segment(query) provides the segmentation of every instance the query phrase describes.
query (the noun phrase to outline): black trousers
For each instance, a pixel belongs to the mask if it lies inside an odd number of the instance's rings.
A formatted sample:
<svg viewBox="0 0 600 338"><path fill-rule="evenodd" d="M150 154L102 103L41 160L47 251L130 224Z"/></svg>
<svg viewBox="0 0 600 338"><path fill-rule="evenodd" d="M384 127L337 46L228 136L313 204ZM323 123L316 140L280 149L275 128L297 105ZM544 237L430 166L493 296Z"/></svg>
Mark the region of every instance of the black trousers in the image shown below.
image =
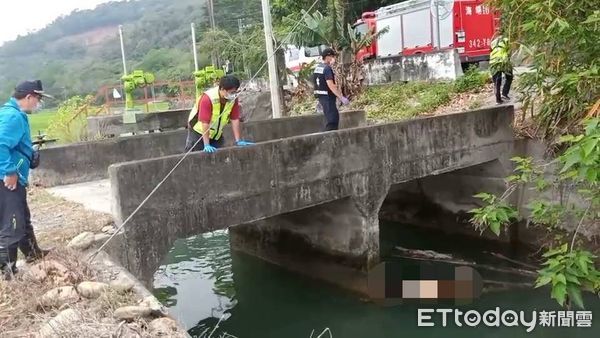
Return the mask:
<svg viewBox="0 0 600 338"><path fill-rule="evenodd" d="M336 97L334 96L327 96L323 95L318 98L319 103L321 106L327 122L325 127L325 131L338 130L339 128L339 110L338 112Z"/></svg>
<svg viewBox="0 0 600 338"><path fill-rule="evenodd" d="M204 142L201 135L197 132L191 128L188 128L187 135L186 139L185 152L187 152L193 147L193 151L202 151L204 148ZM222 137L217 140L210 139L210 145L216 148L222 148L225 142L224 137L220 136Z"/></svg>
<svg viewBox="0 0 600 338"><path fill-rule="evenodd" d="M494 84L496 100L497 102L501 102L501 96L508 96L513 80L513 76L512 72L505 72L499 71L493 74L492 79ZM504 73L505 79L504 86L502 86L502 76Z"/></svg>
<svg viewBox="0 0 600 338"><path fill-rule="evenodd" d="M8 264L12 266L14 271L14 264L17 258L17 249L20 249L24 255L28 258L35 256L40 256L42 252L37 243L31 221L31 216L27 201L27 189L18 183L16 190L12 191L5 187L2 181L0 183L0 269L5 268Z"/></svg>

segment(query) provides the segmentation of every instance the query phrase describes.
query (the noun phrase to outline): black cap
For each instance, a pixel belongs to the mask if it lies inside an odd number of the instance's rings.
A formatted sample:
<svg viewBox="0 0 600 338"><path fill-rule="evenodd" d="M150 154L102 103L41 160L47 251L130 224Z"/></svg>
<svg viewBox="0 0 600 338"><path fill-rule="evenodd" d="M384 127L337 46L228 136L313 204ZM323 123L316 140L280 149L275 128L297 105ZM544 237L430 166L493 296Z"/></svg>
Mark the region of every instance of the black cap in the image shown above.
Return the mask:
<svg viewBox="0 0 600 338"><path fill-rule="evenodd" d="M327 48L322 51L321 56L324 58L328 56L337 56L337 52L333 49L331 48Z"/></svg>
<svg viewBox="0 0 600 338"><path fill-rule="evenodd" d="M36 94L49 98L53 98L53 97L47 94L45 94L43 89L41 80L35 80L31 81L24 81L18 84L15 89L15 93L22 94Z"/></svg>

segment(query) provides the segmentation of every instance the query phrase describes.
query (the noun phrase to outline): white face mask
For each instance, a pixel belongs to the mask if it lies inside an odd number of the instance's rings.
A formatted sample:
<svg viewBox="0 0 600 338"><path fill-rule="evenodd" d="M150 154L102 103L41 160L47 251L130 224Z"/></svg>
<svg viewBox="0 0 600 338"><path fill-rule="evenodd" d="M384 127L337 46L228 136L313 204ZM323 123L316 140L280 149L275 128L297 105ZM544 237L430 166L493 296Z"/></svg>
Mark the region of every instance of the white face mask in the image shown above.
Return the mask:
<svg viewBox="0 0 600 338"><path fill-rule="evenodd" d="M238 97L238 93L229 93L225 95L225 99L229 101L233 101Z"/></svg>

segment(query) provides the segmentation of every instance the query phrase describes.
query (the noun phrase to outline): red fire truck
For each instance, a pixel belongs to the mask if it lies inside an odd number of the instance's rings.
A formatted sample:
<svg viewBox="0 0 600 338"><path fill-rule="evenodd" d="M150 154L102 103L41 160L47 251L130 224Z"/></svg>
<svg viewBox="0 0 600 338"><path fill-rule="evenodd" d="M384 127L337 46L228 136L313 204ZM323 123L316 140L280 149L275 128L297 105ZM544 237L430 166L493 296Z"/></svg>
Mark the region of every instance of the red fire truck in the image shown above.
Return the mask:
<svg viewBox="0 0 600 338"><path fill-rule="evenodd" d="M410 0L381 8L373 12L365 12L354 26L359 33L378 32L388 27L387 33L382 34L370 45L358 52L357 58L362 60L432 52L438 49L447 49L456 48L463 63L489 60L490 46L496 27L499 23L499 15L492 10L483 0Z"/></svg>

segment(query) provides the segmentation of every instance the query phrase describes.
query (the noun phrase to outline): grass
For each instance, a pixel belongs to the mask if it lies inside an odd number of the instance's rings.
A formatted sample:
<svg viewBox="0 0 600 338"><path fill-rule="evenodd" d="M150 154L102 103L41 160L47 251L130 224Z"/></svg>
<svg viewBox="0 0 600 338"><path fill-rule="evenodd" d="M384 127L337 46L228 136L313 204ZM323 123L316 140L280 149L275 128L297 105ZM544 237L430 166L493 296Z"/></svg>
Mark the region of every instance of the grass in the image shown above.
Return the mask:
<svg viewBox="0 0 600 338"><path fill-rule="evenodd" d="M459 94L467 92L475 92L484 87L489 80L489 75L471 68L460 78L452 82L437 81L433 82L421 82L395 83L369 87L351 103L353 108L366 109L369 119L383 122L407 119L435 111L438 108L449 103Z"/></svg>
<svg viewBox="0 0 600 338"><path fill-rule="evenodd" d="M52 118L56 114L56 110L45 110L40 112L29 115L29 119L31 132L32 135L37 135L40 130L42 134L45 134Z"/></svg>
<svg viewBox="0 0 600 338"><path fill-rule="evenodd" d="M46 134L49 125L53 117L56 115L57 111L55 110L43 110L43 111L29 115L29 120L30 124L31 134L33 136L37 135L41 130L41 134ZM152 113L153 112L164 111L169 110L169 102L149 102L148 105L148 112ZM146 105L135 105L135 109L139 109L141 111L146 111Z"/></svg>

